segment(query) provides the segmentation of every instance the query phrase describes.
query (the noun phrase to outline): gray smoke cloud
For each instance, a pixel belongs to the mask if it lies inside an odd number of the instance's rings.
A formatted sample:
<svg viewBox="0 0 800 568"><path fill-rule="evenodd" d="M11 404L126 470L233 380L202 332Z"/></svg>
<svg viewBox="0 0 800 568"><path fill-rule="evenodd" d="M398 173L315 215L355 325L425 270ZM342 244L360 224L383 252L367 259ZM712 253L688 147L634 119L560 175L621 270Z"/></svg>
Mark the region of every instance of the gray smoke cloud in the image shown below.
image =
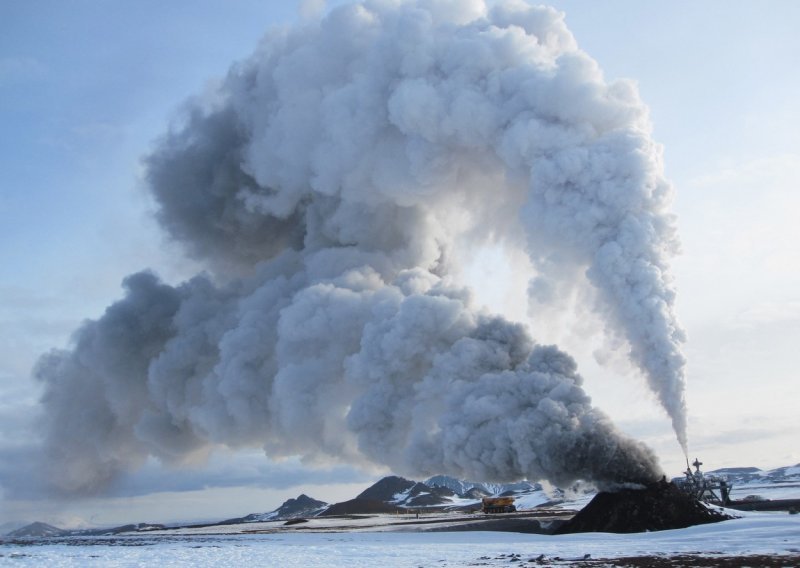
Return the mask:
<svg viewBox="0 0 800 568"><path fill-rule="evenodd" d="M499 241L525 250L538 273L531 292L537 302L572 273L588 280L598 292L594 308L630 347L630 355L671 417L681 444L686 447L682 333L675 320L668 262L677 247L658 147L650 139L646 109L629 82L606 83L595 62L578 48L558 11L511 1L489 8L480 1L380 1L341 6L319 21L269 32L251 58L234 65L214 94L187 102L184 112L144 162L163 230L210 270L178 286L169 286L147 271L126 278L126 296L76 332L71 349L43 355L34 373L43 383L45 448L55 485L68 492L93 492L153 456L171 465L200 460L215 446L263 447L268 457L301 456L309 463L380 464L407 476L446 474L481 480L548 479L560 485L584 478L603 485L654 480L661 472L652 450L618 432L587 396L573 360L555 347L536 344L524 327L475 308L468 290L457 284L457 248Z"/></svg>

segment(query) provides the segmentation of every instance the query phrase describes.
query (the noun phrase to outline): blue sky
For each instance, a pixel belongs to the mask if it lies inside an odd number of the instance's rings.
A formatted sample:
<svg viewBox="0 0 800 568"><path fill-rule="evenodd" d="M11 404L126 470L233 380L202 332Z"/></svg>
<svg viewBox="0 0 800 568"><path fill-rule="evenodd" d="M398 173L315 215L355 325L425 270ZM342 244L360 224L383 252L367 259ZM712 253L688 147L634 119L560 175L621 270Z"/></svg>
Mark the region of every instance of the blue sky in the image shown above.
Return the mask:
<svg viewBox="0 0 800 568"><path fill-rule="evenodd" d="M766 468L800 461L795 439L800 428L796 346L800 337L800 233L795 217L800 205L800 85L795 62L800 46L796 31L800 10L798 2L656 2L575 0L550 3L562 11L580 46L598 61L608 78L627 77L637 80L643 100L650 106L655 138L665 146L665 170L678 191L675 206L685 253L675 262L680 318L688 330L690 434L691 447L713 466L752 465ZM139 160L185 98L199 93L234 61L249 55L267 27L299 20L300 2L109 2L77 0L0 3L0 219L0 450L22 452L34 437L31 415L38 393L28 374L39 353L66 344L70 332L86 317L96 317L119 294L122 277L148 265L175 283L198 269L162 238L150 216L152 206L141 185ZM339 470L329 475L305 471L301 464L253 465L259 456L218 458L206 469L184 474L149 467L118 497L51 506L3 495L0 518L81 518L97 524L127 521L124 511L142 511L150 521L166 520L179 503L183 518L227 516L274 508L283 499L304 491L322 499L348 498L369 481L370 474ZM590 348L573 341L589 392L623 429L654 446L668 471L679 473L681 456L668 426L637 376L616 366L597 366ZM258 478L286 478L287 473L311 485L266 487ZM228 483L231 459L252 473ZM496 302L490 289L479 296ZM168 486L170 494L153 493Z"/></svg>

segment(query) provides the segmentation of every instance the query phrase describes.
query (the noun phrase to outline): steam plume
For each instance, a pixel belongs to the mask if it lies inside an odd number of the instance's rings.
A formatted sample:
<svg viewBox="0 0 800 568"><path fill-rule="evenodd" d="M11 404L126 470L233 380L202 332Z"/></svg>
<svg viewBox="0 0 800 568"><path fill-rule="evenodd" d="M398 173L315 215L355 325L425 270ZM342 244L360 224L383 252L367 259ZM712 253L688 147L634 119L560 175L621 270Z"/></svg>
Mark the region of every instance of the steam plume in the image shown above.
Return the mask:
<svg viewBox="0 0 800 568"><path fill-rule="evenodd" d="M76 333L71 351L55 351L41 358L35 374L44 382L46 446L62 489L91 492L152 455L171 464L201 457L215 445L264 447L269 456L303 455L307 460L382 464L408 476L447 473L465 478L502 480L546 478L561 484L583 477L604 484L655 479L661 473L651 450L619 433L583 392L574 361L555 347L536 344L523 327L474 309L468 291L454 284L455 248L496 239L525 248L539 273L532 291L560 285L552 259L585 273L598 292L597 308L613 331L629 341L632 361L641 368L686 445L681 332L672 313L673 294L667 263L676 246L658 149L649 138L646 111L630 83L606 83L594 61L578 49L559 12L511 1L489 9L480 1L384 1L342 6L317 23L269 33L251 58L234 66L214 96L188 102L184 114L146 159L148 183L157 201L162 228L212 271L173 288L146 271L125 280L126 296Z"/></svg>

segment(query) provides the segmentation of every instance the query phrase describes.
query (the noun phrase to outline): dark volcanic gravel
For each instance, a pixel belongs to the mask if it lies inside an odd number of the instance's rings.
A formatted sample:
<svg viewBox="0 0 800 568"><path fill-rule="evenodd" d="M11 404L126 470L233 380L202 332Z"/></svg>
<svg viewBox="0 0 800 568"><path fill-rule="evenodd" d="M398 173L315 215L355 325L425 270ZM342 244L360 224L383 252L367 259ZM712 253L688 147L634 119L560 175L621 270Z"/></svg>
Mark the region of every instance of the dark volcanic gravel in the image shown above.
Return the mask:
<svg viewBox="0 0 800 568"><path fill-rule="evenodd" d="M797 567L800 560L800 556L794 555L790 556L774 555L730 556L711 556L679 555L670 557L630 557L601 560L597 564L583 563L582 566L610 566L624 568L692 568L709 567L732 568L790 568Z"/></svg>
<svg viewBox="0 0 800 568"><path fill-rule="evenodd" d="M508 565L560 568L564 567L605 568L703 568L708 567L731 568L794 568L800 565L800 555L755 555L739 556L683 554L671 556L640 556L609 558L561 558L557 556L549 557L543 555L533 557L517 554L508 554L495 557L483 556L467 566L494 567Z"/></svg>
<svg viewBox="0 0 800 568"><path fill-rule="evenodd" d="M710 510L698 501L690 497L673 484L663 480L649 485L644 489L626 489L614 492L602 492L597 494L588 505L573 518L558 529L555 534L564 534L586 532L630 533L684 528L695 525L722 521L731 518L714 510Z"/></svg>

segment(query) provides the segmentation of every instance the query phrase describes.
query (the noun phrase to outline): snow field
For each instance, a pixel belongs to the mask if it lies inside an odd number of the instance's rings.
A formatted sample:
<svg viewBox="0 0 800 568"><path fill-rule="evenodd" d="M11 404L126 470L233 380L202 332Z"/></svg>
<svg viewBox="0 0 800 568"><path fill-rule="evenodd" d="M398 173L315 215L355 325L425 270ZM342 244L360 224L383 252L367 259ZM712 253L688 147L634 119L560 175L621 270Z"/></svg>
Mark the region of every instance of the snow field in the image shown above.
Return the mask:
<svg viewBox="0 0 800 568"><path fill-rule="evenodd" d="M622 535L600 533L556 536L493 532L414 533L386 532L297 533L279 534L193 536L140 536L93 541L25 546L0 544L0 566L90 567L95 566L129 567L140 566L182 567L197 566L249 566L373 568L377 565L388 567L415 568L422 566L459 567L481 560L489 565L501 565L504 561L496 558L501 554L518 553L524 559L544 554L549 557L578 558L590 553L593 558L652 555L697 554L707 555L800 554L800 515L751 513L740 519L679 530Z"/></svg>

